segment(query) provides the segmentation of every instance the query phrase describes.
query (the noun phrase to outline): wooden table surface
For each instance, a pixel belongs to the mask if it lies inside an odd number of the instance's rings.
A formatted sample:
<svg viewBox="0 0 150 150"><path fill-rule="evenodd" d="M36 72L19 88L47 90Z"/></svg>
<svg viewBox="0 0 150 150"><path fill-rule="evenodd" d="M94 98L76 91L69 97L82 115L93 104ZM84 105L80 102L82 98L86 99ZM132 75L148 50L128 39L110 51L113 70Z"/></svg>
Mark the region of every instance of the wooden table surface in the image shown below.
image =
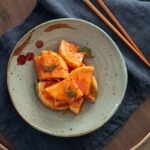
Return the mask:
<svg viewBox="0 0 150 150"><path fill-rule="evenodd" d="M150 98L147 98L143 104L135 111L129 119L124 126L117 135L113 137L113 139L102 149L105 150L128 150L136 144L149 132L150 132ZM36 2L36 0L7 0L3 1L1 0L0 3L0 35L6 31L8 29L18 24L26 17L27 17L34 7ZM11 144L7 143L7 140L4 140L4 137L0 135L0 141L2 141L2 143L8 144L8 147L11 147Z"/></svg>

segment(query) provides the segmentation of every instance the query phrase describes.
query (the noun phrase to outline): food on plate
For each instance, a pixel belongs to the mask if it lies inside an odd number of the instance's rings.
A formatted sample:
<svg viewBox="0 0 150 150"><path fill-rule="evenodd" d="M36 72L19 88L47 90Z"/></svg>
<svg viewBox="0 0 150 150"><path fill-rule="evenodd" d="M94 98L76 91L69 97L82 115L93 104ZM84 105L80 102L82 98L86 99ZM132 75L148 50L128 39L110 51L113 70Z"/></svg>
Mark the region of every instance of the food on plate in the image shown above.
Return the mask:
<svg viewBox="0 0 150 150"><path fill-rule="evenodd" d="M38 82L36 86L37 89L35 89L39 92L37 92L39 97L41 101L45 106L54 110L64 110L68 109L69 106L67 102L66 104L66 100L65 102L63 101L59 102L61 101L57 102L57 100L51 97L45 90L46 88L58 82L54 81L41 81L43 82Z"/></svg>
<svg viewBox="0 0 150 150"><path fill-rule="evenodd" d="M68 67L66 63L62 57L58 54L52 51L45 51L45 50L41 52L41 56L37 56L34 58L35 64L38 74L39 80L41 81L55 79L63 79L68 77L69 76L69 72Z"/></svg>
<svg viewBox="0 0 150 150"><path fill-rule="evenodd" d="M90 90L87 96L88 100L92 102L95 102L98 92L98 85L95 77L93 74L92 79L90 87Z"/></svg>
<svg viewBox="0 0 150 150"><path fill-rule="evenodd" d="M46 88L45 90L49 95L55 99L57 99L59 101L73 102L74 100L79 98L83 96L83 93L82 92L76 83L75 80L69 77L70 78L67 78L62 81L58 82L58 83L53 85Z"/></svg>
<svg viewBox="0 0 150 150"><path fill-rule="evenodd" d="M76 45L72 43L70 43L64 40L62 40L59 46L59 52L60 56L62 56L66 62L69 67L73 68L77 68L81 66L82 64L83 59L85 55L85 53L83 52L79 52L77 51L79 47L79 46Z"/></svg>
<svg viewBox="0 0 150 150"><path fill-rule="evenodd" d="M81 48L77 45L73 43L69 43L68 41L63 40L60 42L59 49L59 53L55 52L51 50L44 50L42 51L40 56L38 56L34 57L35 66L37 71L38 77L38 82L36 82L36 88L37 94L41 102L47 107L53 110L64 110L69 109L72 113L77 114L80 112L82 106L86 100L88 100L93 103L95 102L98 92L98 87L96 79L94 74L94 70L95 70L94 66L87 65L83 63L83 60L85 56L92 56L91 51L89 48Z"/></svg>
<svg viewBox="0 0 150 150"><path fill-rule="evenodd" d="M84 66L80 67L71 71L70 76L71 77L76 81L76 83L83 93L84 95L88 95L89 92L92 79L92 76L94 71L94 67L90 66Z"/></svg>
<svg viewBox="0 0 150 150"><path fill-rule="evenodd" d="M52 97L50 97L50 96L45 90L45 88L50 86L54 84L56 82L50 81L46 81L42 82L37 82L36 86L36 90L41 101L44 105L52 109L54 109L54 102Z"/></svg>
<svg viewBox="0 0 150 150"><path fill-rule="evenodd" d="M85 98L83 97L80 98L71 103L69 107L69 110L75 114L78 114L84 102Z"/></svg>

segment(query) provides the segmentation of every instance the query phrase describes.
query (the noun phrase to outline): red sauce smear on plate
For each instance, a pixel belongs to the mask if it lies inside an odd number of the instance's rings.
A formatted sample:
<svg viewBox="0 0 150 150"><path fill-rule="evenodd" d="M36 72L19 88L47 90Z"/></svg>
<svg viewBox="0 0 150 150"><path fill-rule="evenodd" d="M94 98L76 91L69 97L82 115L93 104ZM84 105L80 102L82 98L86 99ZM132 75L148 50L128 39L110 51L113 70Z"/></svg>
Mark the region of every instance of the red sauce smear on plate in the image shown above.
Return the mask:
<svg viewBox="0 0 150 150"><path fill-rule="evenodd" d="M43 45L43 41L39 40L35 43L35 44L37 48L41 48L44 44Z"/></svg>
<svg viewBox="0 0 150 150"><path fill-rule="evenodd" d="M26 63L27 57L24 55L19 55L17 59L17 64L20 65L24 65Z"/></svg>
<svg viewBox="0 0 150 150"><path fill-rule="evenodd" d="M61 23L63 24L55 24L50 26L45 29L45 32L48 32L54 30L58 28L68 28L76 30L75 29L75 28L68 25L69 24L65 24Z"/></svg>
<svg viewBox="0 0 150 150"><path fill-rule="evenodd" d="M15 49L13 55L15 56L20 54L29 42L32 36L32 34L34 31L31 32L31 33L21 45Z"/></svg>
<svg viewBox="0 0 150 150"><path fill-rule="evenodd" d="M30 52L26 54L27 60L29 61L33 60L34 57L34 53Z"/></svg>
<svg viewBox="0 0 150 150"><path fill-rule="evenodd" d="M23 65L27 62L25 61L29 61L33 60L34 56L34 53L30 52L25 55L19 55L17 59L17 64L19 65Z"/></svg>

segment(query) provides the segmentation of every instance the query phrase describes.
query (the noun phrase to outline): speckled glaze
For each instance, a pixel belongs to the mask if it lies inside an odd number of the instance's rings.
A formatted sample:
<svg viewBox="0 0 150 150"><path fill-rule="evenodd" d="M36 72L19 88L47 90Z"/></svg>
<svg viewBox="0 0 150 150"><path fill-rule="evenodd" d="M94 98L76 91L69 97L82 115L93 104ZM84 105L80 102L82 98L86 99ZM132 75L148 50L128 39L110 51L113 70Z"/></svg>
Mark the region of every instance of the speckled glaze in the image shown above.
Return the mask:
<svg viewBox="0 0 150 150"><path fill-rule="evenodd" d="M8 65L7 82L10 96L15 108L22 118L32 126L39 130L52 135L66 137L78 136L86 134L91 132L99 128L106 122L110 119L115 112L122 101L126 89L127 83L127 73L125 64L122 56L119 49L110 37L103 31L96 26L88 22L81 20L77 19L73 19L64 18L46 22L36 27L27 33L17 44L10 58ZM36 94L34 88L34 84L37 78L37 75L33 61L28 61L23 65L17 65L17 59L18 55L24 55L30 52L35 54L35 56L40 54L41 50L52 50L57 51L59 42L64 39L77 44L83 47L86 46L92 49L93 54L96 58L87 58L86 60L89 64L94 66L95 68L96 77L98 81L99 89L99 93L95 104L93 104L86 102L83 106L80 113L76 116L69 112L59 111L54 111L47 108L41 103ZM43 46L40 48L36 48L35 43L39 40L43 41ZM23 49L16 53L16 49L21 46L24 42L27 45L23 45ZM46 29L56 25L57 27L47 31ZM65 27L61 26L58 27L58 24L65 24Z"/></svg>

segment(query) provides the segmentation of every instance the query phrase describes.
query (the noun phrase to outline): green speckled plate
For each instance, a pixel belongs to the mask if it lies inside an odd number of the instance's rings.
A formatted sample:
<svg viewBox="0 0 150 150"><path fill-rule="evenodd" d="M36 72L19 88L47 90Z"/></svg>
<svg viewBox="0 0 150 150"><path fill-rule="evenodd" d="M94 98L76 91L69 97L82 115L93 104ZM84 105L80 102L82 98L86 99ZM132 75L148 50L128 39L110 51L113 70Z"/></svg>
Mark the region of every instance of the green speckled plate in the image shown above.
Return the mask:
<svg viewBox="0 0 150 150"><path fill-rule="evenodd" d="M127 83L127 73L125 64L122 56L119 49L110 37L102 30L96 26L90 23L83 20L75 19L71 19L65 18L46 22L38 26L31 30L25 35L20 39L10 57L8 65L7 82L10 95L12 101L17 111L24 120L32 126L39 130L52 135L66 137L78 136L86 134L91 132L101 127L106 122L110 119L117 109L121 103L126 89ZM36 94L34 88L34 84L37 78L37 74L35 68L33 60L28 61L23 65L17 64L17 60L20 55L25 55L30 52L36 56L40 54L41 50L45 49L49 49L57 51L58 45L62 39L78 44L83 47L86 46L92 49L93 54L96 58L88 58L86 61L91 65L95 66L95 72L99 87L99 93L97 98L95 104L93 104L86 102L83 106L80 113L76 116L71 113L72 112L54 111L47 108L41 103ZM45 44L40 48L35 47L35 43L40 40Z"/></svg>

